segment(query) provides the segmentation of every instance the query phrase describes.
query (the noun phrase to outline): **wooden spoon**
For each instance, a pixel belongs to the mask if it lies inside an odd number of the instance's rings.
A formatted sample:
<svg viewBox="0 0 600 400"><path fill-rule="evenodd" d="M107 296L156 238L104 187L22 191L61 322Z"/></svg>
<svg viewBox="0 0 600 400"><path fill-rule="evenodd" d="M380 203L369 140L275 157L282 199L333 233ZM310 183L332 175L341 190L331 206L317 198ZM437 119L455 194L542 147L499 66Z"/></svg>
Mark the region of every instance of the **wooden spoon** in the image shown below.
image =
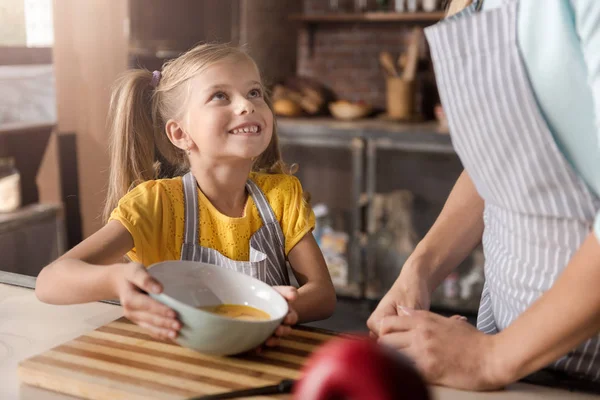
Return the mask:
<svg viewBox="0 0 600 400"><path fill-rule="evenodd" d="M418 27L415 27L412 33L407 53L407 62L406 67L403 72L403 80L411 81L415 79L416 72L418 64L420 39L422 34L422 28Z"/></svg>
<svg viewBox="0 0 600 400"><path fill-rule="evenodd" d="M384 51L380 53L379 58L380 63L383 68L387 73L390 76L398 76L398 73L396 69L394 61L390 53L386 51Z"/></svg>
<svg viewBox="0 0 600 400"><path fill-rule="evenodd" d="M403 72L406 67L407 63L407 56L406 52L403 52L398 56L397 63L399 70L399 75L403 75Z"/></svg>

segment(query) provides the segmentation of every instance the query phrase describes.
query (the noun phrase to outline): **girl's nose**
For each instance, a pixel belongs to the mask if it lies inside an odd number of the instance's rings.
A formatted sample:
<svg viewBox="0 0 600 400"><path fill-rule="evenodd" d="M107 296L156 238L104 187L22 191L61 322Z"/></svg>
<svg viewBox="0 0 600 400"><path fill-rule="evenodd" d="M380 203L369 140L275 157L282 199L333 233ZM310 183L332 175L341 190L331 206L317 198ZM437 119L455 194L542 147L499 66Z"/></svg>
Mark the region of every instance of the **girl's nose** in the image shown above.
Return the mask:
<svg viewBox="0 0 600 400"><path fill-rule="evenodd" d="M242 100L238 106L238 114L240 115L251 114L255 112L255 108L253 103L252 102L245 99L243 100Z"/></svg>

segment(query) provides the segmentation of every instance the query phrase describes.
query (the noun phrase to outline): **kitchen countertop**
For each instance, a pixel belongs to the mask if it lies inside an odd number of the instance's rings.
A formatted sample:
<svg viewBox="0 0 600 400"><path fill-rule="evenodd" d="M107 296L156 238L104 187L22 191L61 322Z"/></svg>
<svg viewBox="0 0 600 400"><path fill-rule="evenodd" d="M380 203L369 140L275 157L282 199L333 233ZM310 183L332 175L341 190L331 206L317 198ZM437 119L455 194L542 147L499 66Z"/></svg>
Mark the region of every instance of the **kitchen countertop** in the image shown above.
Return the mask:
<svg viewBox="0 0 600 400"><path fill-rule="evenodd" d="M77 305L55 306L39 302L32 289L0 283L0 398L6 400L62 400L73 399L71 397L19 384L17 373L17 366L20 361L45 351L60 344L71 340L86 332L91 331L122 316L121 307L101 302ZM522 400L547 399L580 400L600 398L600 396L573 393L525 384L514 384L504 391L489 393L477 393L457 391L445 388L432 388L436 400L490 400L499 399Z"/></svg>

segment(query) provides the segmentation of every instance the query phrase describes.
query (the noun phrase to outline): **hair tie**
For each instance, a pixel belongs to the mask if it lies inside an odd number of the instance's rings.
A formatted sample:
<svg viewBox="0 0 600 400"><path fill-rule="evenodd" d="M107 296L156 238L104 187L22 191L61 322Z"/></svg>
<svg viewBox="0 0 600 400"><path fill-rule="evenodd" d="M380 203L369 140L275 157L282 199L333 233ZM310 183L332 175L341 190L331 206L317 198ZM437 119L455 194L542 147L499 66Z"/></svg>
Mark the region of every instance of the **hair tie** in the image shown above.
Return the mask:
<svg viewBox="0 0 600 400"><path fill-rule="evenodd" d="M152 77L150 85L154 88L155 88L158 86L161 76L161 72L157 70L156 70L152 72Z"/></svg>

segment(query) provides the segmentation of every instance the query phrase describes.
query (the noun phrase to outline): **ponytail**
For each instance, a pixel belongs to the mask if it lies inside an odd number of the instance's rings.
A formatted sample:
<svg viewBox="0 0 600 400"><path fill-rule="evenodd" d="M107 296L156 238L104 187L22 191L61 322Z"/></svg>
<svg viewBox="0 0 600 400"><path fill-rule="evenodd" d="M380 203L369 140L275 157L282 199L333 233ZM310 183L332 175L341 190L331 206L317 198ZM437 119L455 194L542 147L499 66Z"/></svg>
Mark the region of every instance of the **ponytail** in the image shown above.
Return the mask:
<svg viewBox="0 0 600 400"><path fill-rule="evenodd" d="M154 120L153 99L153 89L151 85L152 73L146 70L137 69L128 71L116 81L116 86L111 97L108 117L110 137L109 147L110 159L110 169L108 191L102 219L106 222L119 200L133 187L142 182L156 177L155 164L155 137L157 133L158 126Z"/></svg>

